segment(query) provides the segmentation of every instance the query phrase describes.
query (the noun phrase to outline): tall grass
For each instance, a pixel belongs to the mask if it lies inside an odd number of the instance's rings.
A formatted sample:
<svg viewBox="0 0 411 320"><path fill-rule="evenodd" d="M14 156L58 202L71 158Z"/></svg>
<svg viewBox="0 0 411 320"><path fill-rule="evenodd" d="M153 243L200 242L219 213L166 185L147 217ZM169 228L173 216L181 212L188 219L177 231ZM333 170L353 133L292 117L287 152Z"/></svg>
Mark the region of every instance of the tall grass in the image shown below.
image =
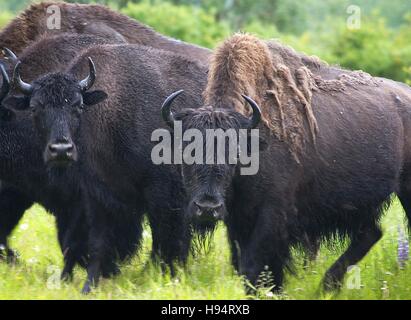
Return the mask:
<svg viewBox="0 0 411 320"><path fill-rule="evenodd" d="M301 253L295 251L296 275L287 275L283 295L272 295L263 285L260 289L257 297L247 297L244 291L242 278L235 274L230 264L230 256L224 227L220 225L213 240L211 249L190 260L185 270L180 270L177 278L171 278L168 274L163 275L158 267L150 263L149 256L151 241L150 229L146 227L144 233L144 243L141 252L133 258L131 262L122 266L122 274L113 279L103 280L100 288L87 297L83 296L79 293L86 273L78 268L75 272L75 277L73 283L60 283L59 275L62 265L62 259L57 242L54 218L37 205L33 206L26 214L12 236L12 245L21 255L18 263L14 265L0 264L0 299L244 299L248 298L271 299L409 299L411 295L411 269L407 264L401 269L397 261L398 232L405 227L402 206L395 200L383 219L384 237L359 264L358 269L354 270L359 278L353 282L360 286L349 289L353 275L349 273L343 288L339 294L323 295L319 289L321 279L327 268L336 260L342 249L332 249L322 248L316 260L306 265Z"/></svg>

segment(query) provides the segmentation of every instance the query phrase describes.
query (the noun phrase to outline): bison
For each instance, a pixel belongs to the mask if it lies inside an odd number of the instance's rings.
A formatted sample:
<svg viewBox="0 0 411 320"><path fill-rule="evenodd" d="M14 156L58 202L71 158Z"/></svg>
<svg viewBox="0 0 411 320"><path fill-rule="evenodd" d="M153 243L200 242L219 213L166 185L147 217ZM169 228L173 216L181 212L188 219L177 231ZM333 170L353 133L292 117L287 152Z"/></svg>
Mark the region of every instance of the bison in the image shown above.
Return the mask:
<svg viewBox="0 0 411 320"><path fill-rule="evenodd" d="M204 48L166 37L156 32L151 28L136 21L126 16L116 12L102 5L94 5L72 4L61 2L44 2L33 4L7 25L0 33L0 48L5 47L9 48L19 55L26 47L42 38L57 35L68 32L78 34L90 34L106 38L116 42L124 42L149 46L155 48L177 53L199 61L206 64L211 53L209 49ZM61 15L61 21L60 25L50 28L47 23L48 19L54 14L57 7L60 11Z"/></svg>
<svg viewBox="0 0 411 320"><path fill-rule="evenodd" d="M48 3L33 4L18 17L11 22L0 34L0 47L9 47L19 54L29 46L24 52L22 73L26 80L30 81L43 73L60 70L66 66L76 53L92 44L93 39L100 39L96 43L120 43L124 42L139 43L188 56L205 64L210 53L208 49L202 48L162 36L150 28L100 5L76 5L57 2L46 2ZM0 244L5 245L10 256L14 252L7 247L7 237L25 211L33 202L32 197L27 195L27 191L17 189L12 181L17 179L11 178L11 184L6 181L2 182L0 197L0 206L2 210L0 218ZM62 16L60 29L48 29L47 20L50 16L46 9L55 9L57 5L60 9ZM6 62L8 72L12 70L16 61L8 53ZM8 117L15 115L2 108L3 121ZM59 233L60 244L62 244L62 238ZM27 137L32 135L27 133ZM63 247L63 252L67 252Z"/></svg>
<svg viewBox="0 0 411 320"><path fill-rule="evenodd" d="M201 105L200 93L204 89L206 80L206 67L196 60L147 47L131 45L108 45L94 47L84 51L70 64L66 71L48 74L28 83L20 75L20 62L16 65L13 80L15 86L22 92L23 96L9 96L2 102L5 108L19 111L32 117L35 133L33 137L52 181L56 181L57 191L64 193L69 192L65 186L67 176L79 182L89 227L89 246L90 262L88 268L88 278L82 291L88 293L93 285L97 285L103 266L113 264L114 249L113 244L115 234L112 229L115 224L127 224L136 217L141 220L143 212L147 212L153 235L153 258L163 261L172 267L174 260L184 262L189 250L191 234L183 214L184 193L181 186L181 179L176 167L155 165L151 160L151 131L164 126L160 116L153 111L156 104L161 102L166 93L182 86L188 88L185 103L192 106ZM141 230L136 235L141 237Z"/></svg>
<svg viewBox="0 0 411 320"><path fill-rule="evenodd" d="M72 191L65 194L55 192L53 182L49 179L47 169L43 163L41 155L33 145L33 127L30 119L27 115L14 113L4 108L0 108L1 116L1 126L0 131L3 137L0 147L2 160L0 168L0 177L2 181L2 191L0 197L0 242L5 248L4 256L8 259L14 259L13 250L8 248L7 239L13 229L25 211L35 202L39 202L51 212L55 214L58 228L58 237L65 261L65 267L61 276L67 279L71 278L73 267L77 263L85 267L88 255L87 246L87 231L84 213L80 208L81 199L79 194L77 181L72 181ZM23 75L29 79L33 79L48 71L56 71L60 70L83 49L100 44L110 44L110 40L91 35L59 34L42 40L27 48L20 57L24 65ZM138 228L139 224L129 222L130 232L122 228L117 232L125 237L129 236L129 241L120 241L115 244L119 256L124 259L134 252L137 245L133 238L135 231L132 227ZM8 76L3 67L5 81L3 83L2 98L8 93L11 100L18 93L8 85ZM11 51L7 50L9 56L15 63L17 58ZM113 270L105 272L105 276L117 272Z"/></svg>
<svg viewBox="0 0 411 320"><path fill-rule="evenodd" d="M215 52L210 65L207 86L204 92L205 105L201 108L190 108L177 112L170 111L173 101L182 91L172 94L163 104L162 115L167 125L180 120L184 132L195 128L206 138L206 129L234 129L239 135L241 130L248 130L247 147L240 146L240 152L252 153L252 128L258 128L258 140L254 139L254 147L259 147L259 171L253 175L241 175L241 164L223 164L183 163L181 173L188 198L186 214L192 218L223 219L227 226L234 267L255 286L262 271L272 272L275 290L281 290L285 268L292 266L290 249L303 243L347 237L351 242L345 252L326 272L323 282L323 289L332 290L340 286L347 268L359 262L382 236L379 221L384 207L389 204L392 193L397 192L410 220L410 151L411 121L410 116L411 90L408 86L385 79L374 78L363 72L353 72L329 66L316 59L305 57L275 43L265 43L250 35L237 34L223 43ZM207 157L204 147L199 159Z"/></svg>

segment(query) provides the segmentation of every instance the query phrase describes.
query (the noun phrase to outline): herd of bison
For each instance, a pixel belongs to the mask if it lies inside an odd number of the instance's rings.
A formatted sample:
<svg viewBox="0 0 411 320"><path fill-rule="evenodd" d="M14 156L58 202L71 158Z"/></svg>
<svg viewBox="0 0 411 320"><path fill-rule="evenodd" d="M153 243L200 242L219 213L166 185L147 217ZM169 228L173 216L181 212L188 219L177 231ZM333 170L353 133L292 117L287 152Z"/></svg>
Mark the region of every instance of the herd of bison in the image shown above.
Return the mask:
<svg viewBox="0 0 411 320"><path fill-rule="evenodd" d="M347 249L326 272L322 284L324 290L338 290L348 267L359 262L381 237L380 218L393 193L397 194L409 219L411 219L411 87L385 78L372 77L365 72L345 70L299 53L275 41L264 41L248 34L236 34L224 41L213 51L163 36L142 24L103 6L51 3L33 4L0 31L0 180L0 259L13 262L17 255L8 245L8 238L26 210L34 203L40 203L56 217L59 242L64 259L62 279L71 280L76 264L88 270L83 292L88 293L97 285L100 277L111 277L119 272L118 263L125 261L139 249L145 214L152 230L152 259L175 273L175 265L186 263L194 234L204 235L212 232L219 219L226 224L234 269L255 285L262 271L270 270L275 291L282 291L284 271L292 265L291 248L299 247L309 253L315 252L321 242L343 237L350 240ZM241 164L154 164L151 157L153 147L152 132L160 128L173 132L175 120L181 123L183 132L196 128L204 137L208 129L259 130L259 171L253 175L241 175ZM61 24L58 29L49 27L47 7L58 6L61 13ZM249 146L240 151L250 153L253 149ZM251 132L246 142L251 145Z"/></svg>

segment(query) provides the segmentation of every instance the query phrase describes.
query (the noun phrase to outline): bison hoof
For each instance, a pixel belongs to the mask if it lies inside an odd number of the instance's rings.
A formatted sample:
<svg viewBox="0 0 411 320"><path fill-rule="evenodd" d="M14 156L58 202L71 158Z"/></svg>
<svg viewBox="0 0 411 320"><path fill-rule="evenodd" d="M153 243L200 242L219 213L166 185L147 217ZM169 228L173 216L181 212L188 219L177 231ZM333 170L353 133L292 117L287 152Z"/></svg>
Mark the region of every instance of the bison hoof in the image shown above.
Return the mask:
<svg viewBox="0 0 411 320"><path fill-rule="evenodd" d="M85 283L81 292L82 294L87 295L93 290L91 290L91 286L89 282L90 281L86 281L86 283Z"/></svg>
<svg viewBox="0 0 411 320"><path fill-rule="evenodd" d="M65 282L71 282L73 279L73 274L72 272L64 271L63 271L61 275L61 280Z"/></svg>

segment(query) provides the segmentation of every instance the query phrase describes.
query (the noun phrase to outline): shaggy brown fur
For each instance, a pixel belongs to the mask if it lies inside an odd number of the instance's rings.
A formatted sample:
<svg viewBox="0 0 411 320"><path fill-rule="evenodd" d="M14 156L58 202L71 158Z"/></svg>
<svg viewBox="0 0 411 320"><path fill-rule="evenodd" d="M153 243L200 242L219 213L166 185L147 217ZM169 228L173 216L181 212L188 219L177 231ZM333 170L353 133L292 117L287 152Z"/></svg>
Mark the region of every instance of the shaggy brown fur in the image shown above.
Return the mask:
<svg viewBox="0 0 411 320"><path fill-rule="evenodd" d="M62 2L45 2L32 5L12 21L5 28L0 34L0 47L8 47L18 54L26 47L30 44L38 40L41 35L56 35L63 32L84 33L92 34L105 37L114 37L122 42L124 39L129 43L146 45L151 47L173 52L199 60L205 63L210 55L211 51L207 49L175 40L161 35L149 27L138 22L126 16L113 11L106 7L99 5L70 4ZM60 6L62 18L60 30L49 30L47 27L47 19L49 16L46 10L50 5L56 5Z"/></svg>
<svg viewBox="0 0 411 320"><path fill-rule="evenodd" d="M304 54L297 52L292 48L278 41L274 40L265 41L265 42L272 56L272 60L274 61L275 65L283 64L288 66L293 73L298 69L304 66L308 67L311 71L315 72L315 71L328 66L327 63L321 60L315 56L308 56Z"/></svg>
<svg viewBox="0 0 411 320"><path fill-rule="evenodd" d="M271 48L264 42L248 34L236 34L217 48L211 62L208 79L208 85L204 93L205 103L216 108L233 108L243 114L248 114L242 94L250 95L261 107L263 121L279 139L287 141L295 159L298 161L298 154L304 150L305 141L310 140L314 142L318 128L311 106L312 91L316 88L316 82L311 72L304 64L301 59L295 59L297 53L291 54L291 50L283 46L279 47L283 52L271 53L274 47L272 42ZM319 67L322 63L306 56L305 61L314 67ZM289 63L293 68L288 67Z"/></svg>
<svg viewBox="0 0 411 320"><path fill-rule="evenodd" d="M359 85L373 86L377 86L381 83L381 79L374 78L366 72L358 71L345 70L339 67L329 65L315 56L308 56L304 54L296 52L294 49L275 40L271 40L265 42L269 49L274 66L285 65L290 71L300 90L302 90L307 97L313 94L305 90L310 86L312 91L319 89L326 92L340 92L344 91L349 87L355 88Z"/></svg>

